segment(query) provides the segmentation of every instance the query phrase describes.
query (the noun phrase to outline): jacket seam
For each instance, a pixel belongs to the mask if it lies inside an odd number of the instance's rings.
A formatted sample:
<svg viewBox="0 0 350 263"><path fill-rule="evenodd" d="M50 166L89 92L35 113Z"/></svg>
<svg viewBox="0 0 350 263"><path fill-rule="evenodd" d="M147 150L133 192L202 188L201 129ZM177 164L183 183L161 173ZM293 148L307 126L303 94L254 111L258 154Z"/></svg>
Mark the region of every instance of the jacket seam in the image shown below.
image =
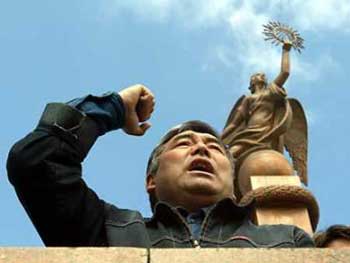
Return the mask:
<svg viewBox="0 0 350 263"><path fill-rule="evenodd" d="M223 226L221 225L220 224L220 228L217 240L220 240L221 239ZM217 244L217 247L219 247L219 244Z"/></svg>
<svg viewBox="0 0 350 263"><path fill-rule="evenodd" d="M208 238L203 238L202 241L212 242L217 244L217 245L221 244L225 244L231 241L238 240L246 241L247 242L252 244L253 246L258 247L264 247L271 248L276 247L283 244L294 244L294 242L292 241L284 241L273 243L269 245L265 245L254 241L248 237L242 236L234 236L230 238L222 241L221 241Z"/></svg>
<svg viewBox="0 0 350 263"><path fill-rule="evenodd" d="M293 243L297 243L300 242L303 236L303 233L299 231L296 235L295 238L295 242Z"/></svg>
<svg viewBox="0 0 350 263"><path fill-rule="evenodd" d="M190 239L180 240L174 237L172 237L167 235L165 236L164 236L153 241L151 241L151 244L152 246L164 240L169 240L173 242L173 245L175 245L175 241L177 243L181 243L181 244L190 242Z"/></svg>
<svg viewBox="0 0 350 263"><path fill-rule="evenodd" d="M212 215L211 215L213 210L216 208L214 207L215 208L211 208L208 212L207 217L203 220L205 220L203 223L201 231L202 231L201 235L200 236L200 240L204 238L206 235L208 228Z"/></svg>
<svg viewBox="0 0 350 263"><path fill-rule="evenodd" d="M137 220L130 222L129 222L122 224L117 223L110 220L106 220L105 223L106 225L110 225L118 227L125 227L133 224L137 224L137 223L145 225L145 223L141 220Z"/></svg>

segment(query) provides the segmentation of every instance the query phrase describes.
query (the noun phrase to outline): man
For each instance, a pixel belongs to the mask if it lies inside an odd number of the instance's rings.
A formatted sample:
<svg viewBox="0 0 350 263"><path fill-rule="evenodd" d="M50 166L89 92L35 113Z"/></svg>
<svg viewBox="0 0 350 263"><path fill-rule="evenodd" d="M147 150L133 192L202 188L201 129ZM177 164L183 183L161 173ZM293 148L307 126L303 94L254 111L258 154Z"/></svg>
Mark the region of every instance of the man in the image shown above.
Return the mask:
<svg viewBox="0 0 350 263"><path fill-rule="evenodd" d="M314 237L314 242L315 240L316 247L323 248L330 248L334 249L343 248L350 248L350 227L345 225L331 225L326 231L317 233Z"/></svg>
<svg viewBox="0 0 350 263"><path fill-rule="evenodd" d="M147 180L146 187L151 199L153 214L152 219L145 219L139 212L118 208L101 200L85 183L81 177L81 163L97 138L107 132L122 127L125 132L132 135L143 135L150 126L146 121L150 118L154 107L154 97L150 90L141 85L135 85L119 92L99 97L89 96L71 101L67 104L54 103L47 106L36 129L13 146L10 152L7 165L9 178L16 190L18 196L45 244L49 246L113 246L152 247L298 247L313 246L312 240L304 231L293 226L280 225L257 227L248 220L251 205L243 207L236 204L233 197L233 169L229 154L220 140L218 134L208 125L198 121L188 122L174 128L167 133L152 153L147 170Z"/></svg>

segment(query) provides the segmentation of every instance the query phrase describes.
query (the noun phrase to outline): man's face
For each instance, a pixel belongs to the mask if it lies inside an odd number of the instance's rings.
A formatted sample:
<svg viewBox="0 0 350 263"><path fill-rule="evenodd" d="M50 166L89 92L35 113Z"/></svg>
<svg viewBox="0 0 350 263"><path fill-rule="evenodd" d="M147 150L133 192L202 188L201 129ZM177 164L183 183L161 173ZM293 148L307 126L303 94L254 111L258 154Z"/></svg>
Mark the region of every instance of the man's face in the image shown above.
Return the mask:
<svg viewBox="0 0 350 263"><path fill-rule="evenodd" d="M201 207L211 205L224 198L233 196L233 184L232 167L224 148L220 143L217 138L210 134L191 131L185 131L173 137L170 141L166 143L162 152L159 157L158 162L159 166L157 172L152 178L151 182L148 181L147 190L153 189L158 199L169 203L176 206L182 206L190 210L197 205Z"/></svg>

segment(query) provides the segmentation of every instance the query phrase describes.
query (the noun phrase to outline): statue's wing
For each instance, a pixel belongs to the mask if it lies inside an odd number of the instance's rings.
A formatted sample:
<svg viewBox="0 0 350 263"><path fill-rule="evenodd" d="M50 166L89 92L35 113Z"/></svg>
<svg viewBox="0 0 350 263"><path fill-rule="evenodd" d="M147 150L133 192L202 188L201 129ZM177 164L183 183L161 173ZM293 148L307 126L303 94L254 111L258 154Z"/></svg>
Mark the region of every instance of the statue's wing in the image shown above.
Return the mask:
<svg viewBox="0 0 350 263"><path fill-rule="evenodd" d="M307 169L307 147L308 143L307 132L307 122L304 111L301 105L298 100L294 99L288 99L290 105L292 109L293 119L290 127L284 135L285 146L290 155L292 159L294 168L297 172L300 177L301 181L306 185L308 184Z"/></svg>
<svg viewBox="0 0 350 263"><path fill-rule="evenodd" d="M231 123L235 115L237 110L246 96L244 95L242 96L241 96L235 104L231 111L227 120L224 127L225 128Z"/></svg>

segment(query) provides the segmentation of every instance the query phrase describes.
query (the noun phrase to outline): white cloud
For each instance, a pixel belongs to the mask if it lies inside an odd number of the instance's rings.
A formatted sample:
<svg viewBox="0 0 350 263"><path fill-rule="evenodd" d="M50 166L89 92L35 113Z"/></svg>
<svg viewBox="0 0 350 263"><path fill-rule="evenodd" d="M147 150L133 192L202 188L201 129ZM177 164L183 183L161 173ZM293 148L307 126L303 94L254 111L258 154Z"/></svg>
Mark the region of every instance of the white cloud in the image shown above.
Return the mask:
<svg viewBox="0 0 350 263"><path fill-rule="evenodd" d="M325 72L328 72L340 70L339 66L335 60L334 61L333 57L328 54L322 54L324 55L317 57L319 58L311 63L304 61L300 59L295 59L295 61L293 61L293 71L297 75L302 77L303 79L313 81L322 78L322 74Z"/></svg>
<svg viewBox="0 0 350 263"><path fill-rule="evenodd" d="M286 20L301 30L308 30L312 31L325 30L350 30L350 1L348 0L280 0L265 0L267 1L253 0L246 1L238 0L176 0L130 0L126 1L118 0L105 1L104 12L110 15L121 10L126 10L130 11L136 15L146 19L162 21L172 18L181 20L185 24L189 24L193 26L207 26L227 21L226 17L235 13L237 21L241 23L251 20L244 15L262 16L282 20ZM244 13L237 14L238 9Z"/></svg>
<svg viewBox="0 0 350 263"><path fill-rule="evenodd" d="M296 25L304 30L316 31L333 30L350 30L350 1L346 0L321 0L323 1L313 0L304 1L302 0L295 0L291 2L291 6L292 10L296 10L293 13L293 19Z"/></svg>
<svg viewBox="0 0 350 263"><path fill-rule="evenodd" d="M222 1L214 0L199 0L195 1L197 5L193 7L195 8L192 12L194 11L194 15L190 15L195 19L195 21L194 25L206 25L204 24L214 25L220 22L224 22L231 11L232 11L233 7L232 2L234 1L226 0L220 0Z"/></svg>
<svg viewBox="0 0 350 263"><path fill-rule="evenodd" d="M160 22L164 21L164 20L168 19L172 9L174 8L174 2L170 0L150 0L146 1L142 0L130 0L126 1L118 0L111 1L104 1L103 12L103 16L111 16L118 15L119 12L127 10L137 17L144 19Z"/></svg>
<svg viewBox="0 0 350 263"><path fill-rule="evenodd" d="M276 50L272 48L266 48L265 44L262 40L261 29L261 25L268 22L268 17L263 14L258 14L251 3L246 0L242 5L234 10L229 17L229 25L231 29L232 39L232 45L231 51L236 53L230 55L235 58L243 73L242 76L245 78L248 73L250 74L259 71L264 71L269 74L275 72L280 63Z"/></svg>
<svg viewBox="0 0 350 263"><path fill-rule="evenodd" d="M183 25L183 26L191 28L196 27L205 27L213 25L225 20L225 16L227 16L232 8L232 0L198 0L194 1L186 0L173 1L169 0L129 0L127 1L115 0L104 4L104 15L110 16L124 10L128 10L139 18L163 22L171 19L175 19Z"/></svg>
<svg viewBox="0 0 350 263"><path fill-rule="evenodd" d="M242 81L255 71L264 71L272 78L279 73L281 51L280 47L273 47L262 40L262 25L269 21L278 19L291 25L300 31L303 35L309 32L320 33L338 30L341 32L350 31L350 0L284 0L269 0L265 1L255 0L244 1L240 0L179 0L175 1L167 0L131 0L127 1L113 0L113 5L105 8L109 14L125 10L143 19L160 22L173 20L185 28L193 30L215 26L226 27L229 31L231 36L227 43L217 43L217 46L213 46L211 52L215 53L217 60L225 66L231 68L240 68ZM292 65L293 75L312 80L316 79L324 68L324 62L335 64L334 60L325 52L317 59L321 61L314 61L310 63L303 61L303 56L293 56ZM202 69L207 69L207 62L203 62Z"/></svg>

